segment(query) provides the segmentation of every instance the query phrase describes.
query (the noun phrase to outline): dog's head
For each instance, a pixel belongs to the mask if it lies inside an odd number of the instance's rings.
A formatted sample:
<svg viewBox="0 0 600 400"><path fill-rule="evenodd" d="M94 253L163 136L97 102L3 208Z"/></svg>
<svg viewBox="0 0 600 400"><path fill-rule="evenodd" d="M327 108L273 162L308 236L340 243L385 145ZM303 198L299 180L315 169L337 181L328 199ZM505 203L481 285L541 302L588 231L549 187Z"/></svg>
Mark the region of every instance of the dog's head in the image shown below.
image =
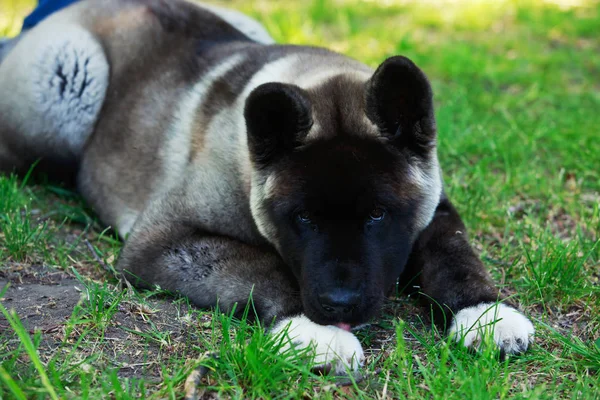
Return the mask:
<svg viewBox="0 0 600 400"><path fill-rule="evenodd" d="M441 181L436 152L436 133L430 84L422 71L405 57L394 57L385 61L366 82L342 74L307 90L288 84L268 83L255 88L246 101L245 115L252 166L251 208L253 216L260 231L276 248L299 280L305 314L319 324L358 324L366 322L377 312L386 294L403 269L416 236L429 224L440 197Z"/></svg>

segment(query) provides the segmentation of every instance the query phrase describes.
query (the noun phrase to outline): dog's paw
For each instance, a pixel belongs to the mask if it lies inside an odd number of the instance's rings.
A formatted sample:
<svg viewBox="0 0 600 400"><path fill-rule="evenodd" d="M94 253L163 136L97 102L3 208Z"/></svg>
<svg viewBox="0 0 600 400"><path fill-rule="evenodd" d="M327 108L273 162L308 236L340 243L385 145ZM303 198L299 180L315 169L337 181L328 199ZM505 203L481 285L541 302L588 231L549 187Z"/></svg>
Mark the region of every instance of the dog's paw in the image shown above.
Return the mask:
<svg viewBox="0 0 600 400"><path fill-rule="evenodd" d="M483 337L487 332L491 333L494 340L503 355L518 354L526 351L534 335L534 328L530 320L514 308L503 304L489 303L482 303L478 305L461 309L454 317L448 334L457 341L464 339L464 346L477 348L481 343Z"/></svg>
<svg viewBox="0 0 600 400"><path fill-rule="evenodd" d="M337 375L345 374L347 370L356 371L362 364L364 360L363 348L357 338L350 332L335 326L325 326L316 324L303 315L284 319L275 325L271 332L276 335L283 332L287 335L286 342L281 350L286 351L292 344L298 349L313 348L315 356L315 368L328 370Z"/></svg>

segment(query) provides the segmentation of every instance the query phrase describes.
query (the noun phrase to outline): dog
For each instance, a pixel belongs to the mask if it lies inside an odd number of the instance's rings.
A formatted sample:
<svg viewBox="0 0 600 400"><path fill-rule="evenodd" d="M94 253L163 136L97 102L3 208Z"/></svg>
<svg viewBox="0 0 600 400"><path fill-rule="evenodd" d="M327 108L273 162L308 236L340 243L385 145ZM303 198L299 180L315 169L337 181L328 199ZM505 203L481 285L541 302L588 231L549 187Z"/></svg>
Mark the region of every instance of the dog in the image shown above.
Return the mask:
<svg viewBox="0 0 600 400"><path fill-rule="evenodd" d="M297 348L314 347L316 365L332 367L336 373L358 369L365 358L361 345L351 330L372 320L396 285L417 290L450 336L470 347L480 342L485 326L493 325L493 339L503 354L516 354L527 350L534 333L533 325L520 311L502 299L481 261L469 245L465 226L444 191L436 146L436 127L430 83L424 73L407 57L389 57L374 70L351 58L321 48L276 44L259 22L234 11L177 0L83 0L49 17L23 36L0 65L0 168L5 171L23 171L40 158L40 168L52 175L74 177L79 191L106 224L114 228L126 240L116 267L138 287L160 287L186 296L197 306L238 313L251 303L254 315L275 334L286 333Z"/></svg>

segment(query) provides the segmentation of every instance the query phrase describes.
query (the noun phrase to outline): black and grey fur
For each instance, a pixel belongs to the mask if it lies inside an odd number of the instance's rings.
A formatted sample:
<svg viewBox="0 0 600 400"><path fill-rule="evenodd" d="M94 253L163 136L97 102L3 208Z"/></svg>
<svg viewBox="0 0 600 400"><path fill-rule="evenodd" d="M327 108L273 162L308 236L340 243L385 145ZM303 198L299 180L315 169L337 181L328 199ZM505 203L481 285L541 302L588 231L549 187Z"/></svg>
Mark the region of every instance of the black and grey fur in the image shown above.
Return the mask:
<svg viewBox="0 0 600 400"><path fill-rule="evenodd" d="M257 22L232 11L197 6L178 0L84 0L48 18L21 38L0 66L0 169L23 170L40 157L49 172L63 171L75 176L79 190L103 220L127 239L117 265L137 286L158 286L182 293L199 306L243 309L251 292L258 317L278 332L287 327L299 345L315 344L323 363L341 359L341 366L358 366L363 350L348 329L375 318L385 298L398 281L417 285L453 336L497 319L494 336L501 349L511 354L526 350L534 328L522 314L505 304L494 306L500 295L469 245L461 219L443 192L436 147L436 129L430 84L421 70L406 57L389 57L374 71L359 62L327 50L313 47L276 45ZM465 345L479 340L479 328L465 334Z"/></svg>

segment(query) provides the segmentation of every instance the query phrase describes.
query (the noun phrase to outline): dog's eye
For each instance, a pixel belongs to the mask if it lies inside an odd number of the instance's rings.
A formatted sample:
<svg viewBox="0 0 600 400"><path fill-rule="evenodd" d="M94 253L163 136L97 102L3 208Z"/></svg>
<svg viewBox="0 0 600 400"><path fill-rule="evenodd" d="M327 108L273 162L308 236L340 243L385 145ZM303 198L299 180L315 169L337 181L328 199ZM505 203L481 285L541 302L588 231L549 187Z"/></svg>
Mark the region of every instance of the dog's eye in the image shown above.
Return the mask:
<svg viewBox="0 0 600 400"><path fill-rule="evenodd" d="M299 222L303 224L309 224L312 222L311 215L308 211L302 211L298 213L296 217L298 221Z"/></svg>
<svg viewBox="0 0 600 400"><path fill-rule="evenodd" d="M379 207L376 207L370 212L369 217L369 223L378 222L384 219L385 215L385 210Z"/></svg>

